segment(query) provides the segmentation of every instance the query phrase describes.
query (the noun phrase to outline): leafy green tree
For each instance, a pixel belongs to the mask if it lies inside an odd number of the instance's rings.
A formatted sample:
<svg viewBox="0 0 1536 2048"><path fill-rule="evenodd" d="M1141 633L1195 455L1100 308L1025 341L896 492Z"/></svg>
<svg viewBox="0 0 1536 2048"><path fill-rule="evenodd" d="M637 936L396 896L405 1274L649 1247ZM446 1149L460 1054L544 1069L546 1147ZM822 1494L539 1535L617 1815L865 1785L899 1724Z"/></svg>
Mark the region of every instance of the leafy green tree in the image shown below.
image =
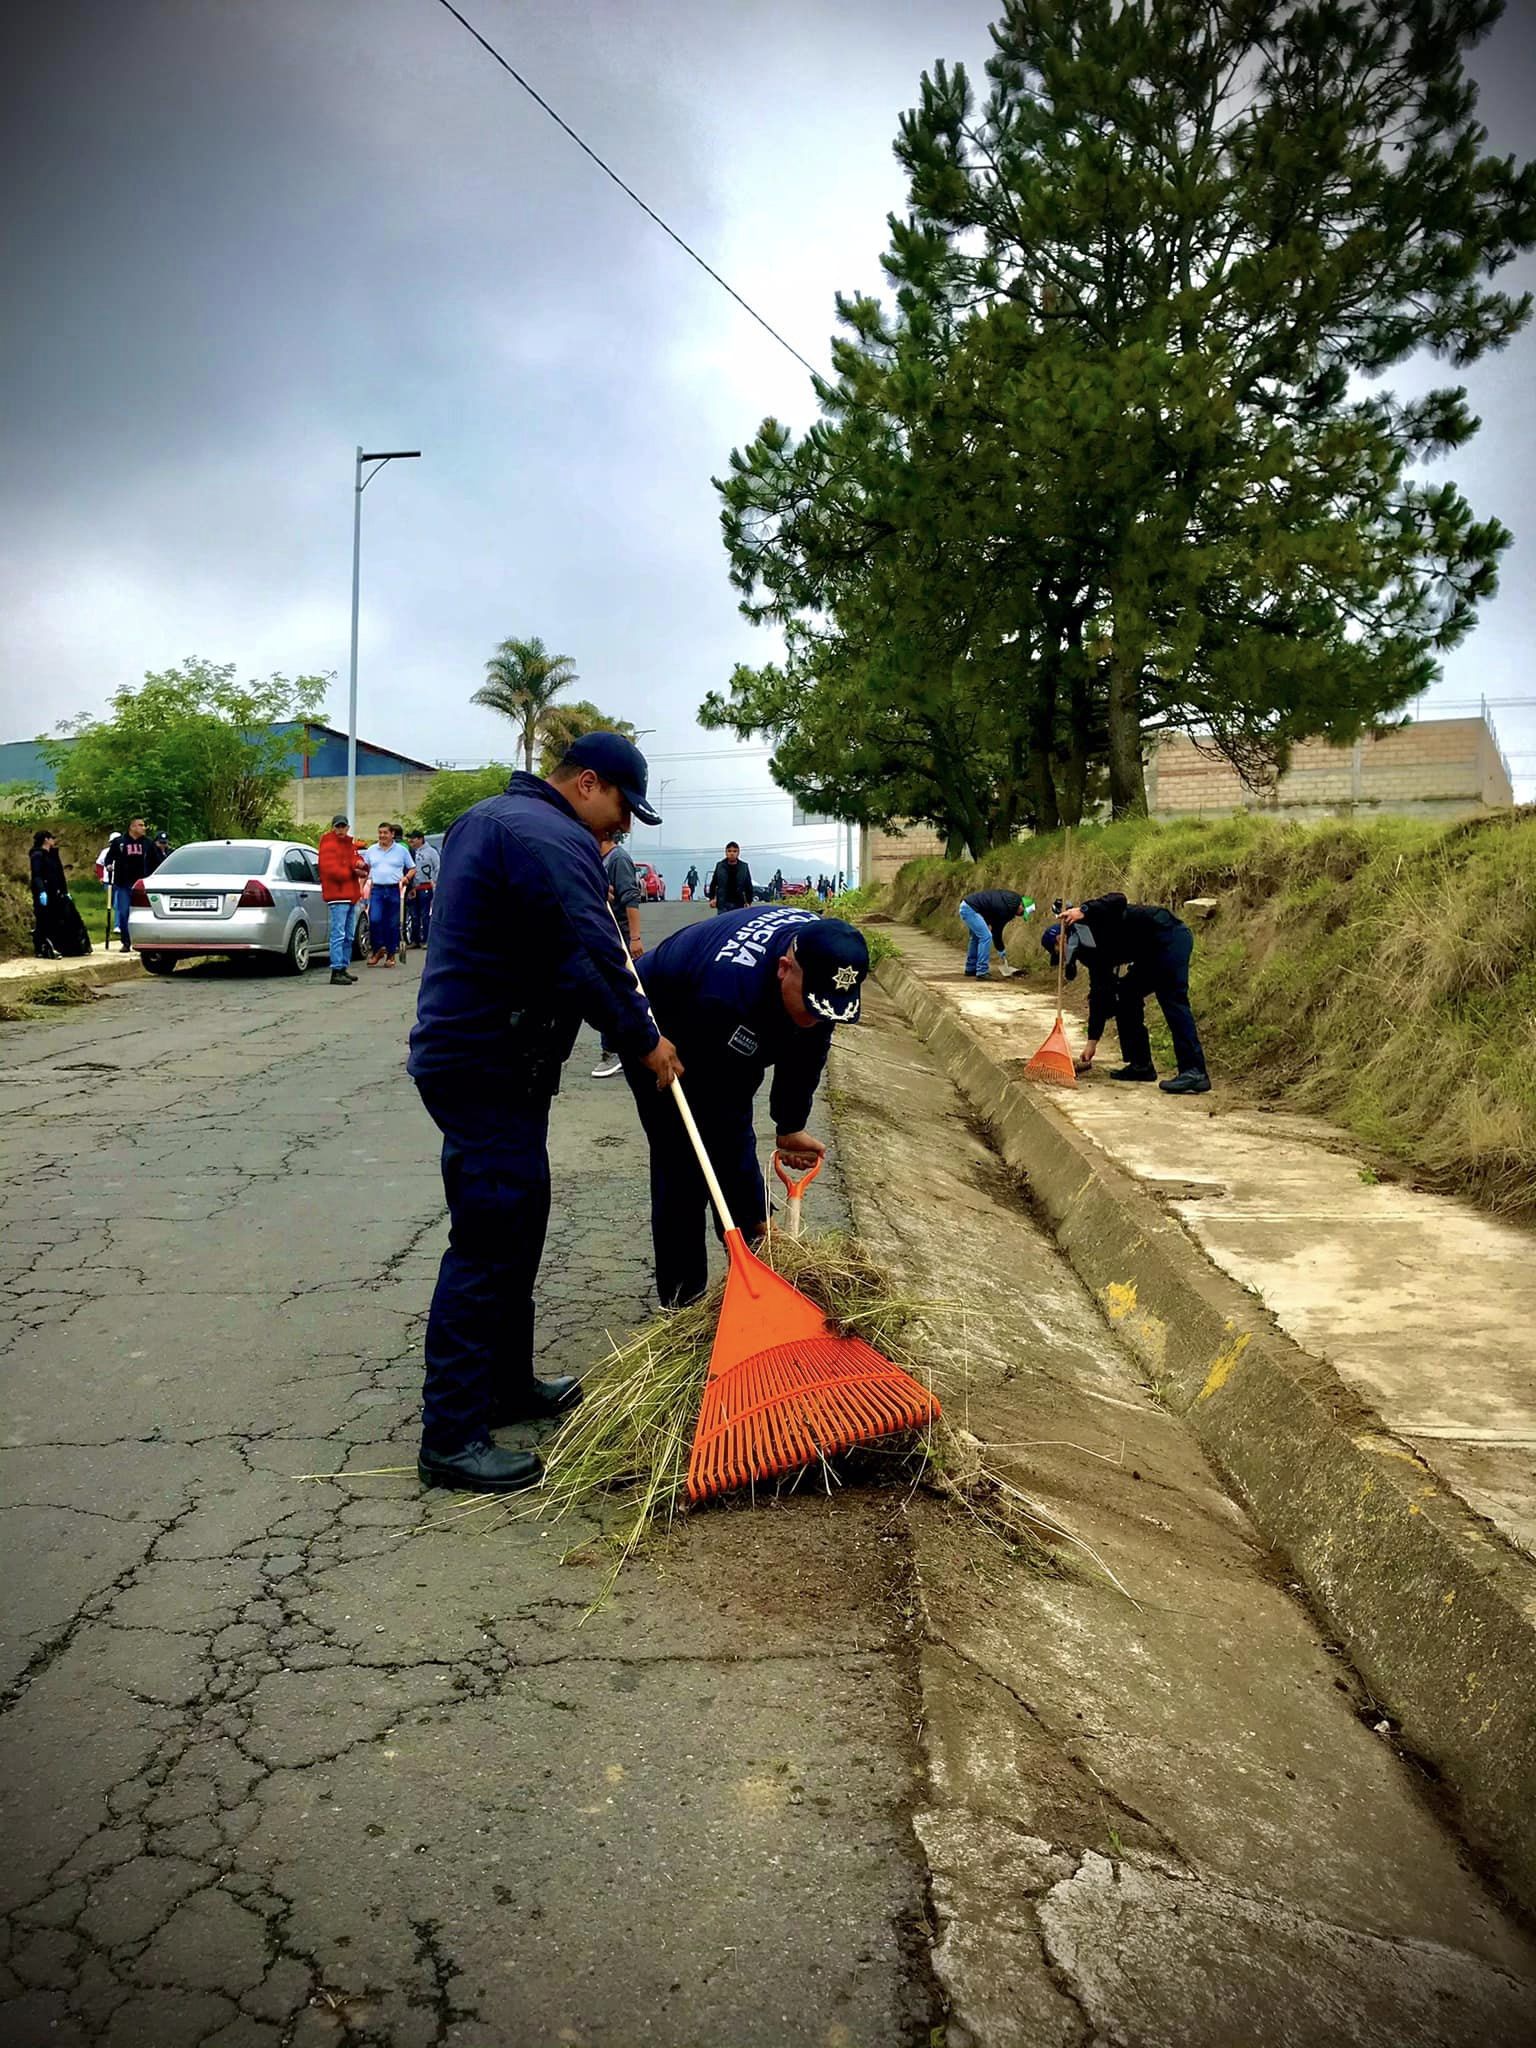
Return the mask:
<svg viewBox="0 0 1536 2048"><path fill-rule="evenodd" d="M525 771L532 773L541 727L560 691L579 680L572 657L550 654L539 637L523 640L512 638L503 641L486 665L487 680L470 701L491 708L511 720L518 732Z"/></svg>
<svg viewBox="0 0 1536 2048"><path fill-rule="evenodd" d="M568 703L552 704L546 708L540 723L538 761L539 772L547 776L563 757L572 742L582 734L595 731L615 732L633 741L637 738L637 730L630 721L604 713L587 699Z"/></svg>
<svg viewBox="0 0 1536 2048"><path fill-rule="evenodd" d="M175 839L258 835L290 829L285 806L293 751L310 747L299 731L273 729L289 721L320 720L330 678L317 676L237 681L235 667L187 659L178 668L146 674L140 687L117 690L107 719L84 716L60 725L58 738L38 740L56 774L58 808L68 815L96 821L140 816Z"/></svg>
<svg viewBox="0 0 1536 2048"><path fill-rule="evenodd" d="M431 779L417 809L416 817L424 833L444 832L452 822L475 804L504 790L513 771L506 763L492 763L472 770L440 770Z"/></svg>
<svg viewBox="0 0 1536 2048"><path fill-rule="evenodd" d="M896 306L842 299L834 378L818 385L824 419L798 444L770 421L721 483L726 541L745 612L784 628L789 657L767 697L746 670L705 708L713 722L773 733L786 776L808 772L788 741L803 725L826 761L860 697L873 691L917 750L935 741L925 815L950 814L976 851L1017 817L1070 822L1102 774L1116 814L1143 808L1142 752L1159 730L1194 728L1250 775L1263 775L1303 735L1348 738L1417 694L1471 627L1510 535L1421 468L1476 430L1459 387L1406 403L1359 387L1425 347L1463 365L1509 340L1531 309L1490 282L1536 235L1536 170L1486 155L1462 58L1498 15L1498 0L1076 0L1010 0L995 31L989 95L978 105L963 69L936 66L896 142L911 190L885 262ZM937 740L949 734L972 754L971 802L955 788ZM965 709L979 691L990 709L984 727L967 728Z"/></svg>

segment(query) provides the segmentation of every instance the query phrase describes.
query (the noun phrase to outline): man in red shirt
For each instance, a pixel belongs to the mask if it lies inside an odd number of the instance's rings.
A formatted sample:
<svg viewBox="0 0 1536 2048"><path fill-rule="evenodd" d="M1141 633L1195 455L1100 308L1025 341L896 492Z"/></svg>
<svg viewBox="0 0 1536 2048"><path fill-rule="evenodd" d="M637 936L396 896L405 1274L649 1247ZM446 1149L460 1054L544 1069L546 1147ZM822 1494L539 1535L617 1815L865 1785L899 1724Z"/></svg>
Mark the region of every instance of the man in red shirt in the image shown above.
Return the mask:
<svg viewBox="0 0 1536 2048"><path fill-rule="evenodd" d="M348 831L349 820L345 814L335 814L331 827L319 840L318 863L323 898L329 917L329 947L332 985L353 985L358 978L346 970L352 955L360 900L367 871L361 847Z"/></svg>

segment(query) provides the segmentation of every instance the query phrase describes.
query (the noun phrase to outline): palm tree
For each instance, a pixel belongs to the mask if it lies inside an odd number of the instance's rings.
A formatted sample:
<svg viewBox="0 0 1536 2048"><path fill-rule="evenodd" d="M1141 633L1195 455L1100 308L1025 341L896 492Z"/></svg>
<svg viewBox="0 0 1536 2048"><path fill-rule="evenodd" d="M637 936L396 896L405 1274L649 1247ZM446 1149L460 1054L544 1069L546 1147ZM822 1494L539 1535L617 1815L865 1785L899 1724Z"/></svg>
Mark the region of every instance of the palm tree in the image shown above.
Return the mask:
<svg viewBox="0 0 1536 2048"><path fill-rule="evenodd" d="M486 664L487 681L470 700L507 716L518 729L525 770L532 774L539 731L547 711L562 689L578 680L573 657L549 654L540 638L524 640L509 637Z"/></svg>

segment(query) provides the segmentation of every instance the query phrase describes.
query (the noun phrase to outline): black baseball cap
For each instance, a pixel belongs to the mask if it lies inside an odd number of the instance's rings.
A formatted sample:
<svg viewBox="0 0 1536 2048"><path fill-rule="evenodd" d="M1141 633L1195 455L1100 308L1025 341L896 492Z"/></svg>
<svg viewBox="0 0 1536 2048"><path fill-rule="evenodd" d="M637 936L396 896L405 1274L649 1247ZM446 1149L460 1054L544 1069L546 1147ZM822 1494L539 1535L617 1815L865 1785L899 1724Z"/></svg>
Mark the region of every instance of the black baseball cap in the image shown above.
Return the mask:
<svg viewBox="0 0 1536 2048"><path fill-rule="evenodd" d="M646 801L648 767L645 757L635 745L617 732L597 731L578 737L567 750L562 763L590 770L620 790L636 820L648 825L661 825L662 818Z"/></svg>
<svg viewBox="0 0 1536 2048"><path fill-rule="evenodd" d="M818 918L797 929L795 936L795 956L803 971L805 1004L817 1015L834 1023L857 1021L861 1010L861 986L870 969L869 951L863 934L842 919Z"/></svg>

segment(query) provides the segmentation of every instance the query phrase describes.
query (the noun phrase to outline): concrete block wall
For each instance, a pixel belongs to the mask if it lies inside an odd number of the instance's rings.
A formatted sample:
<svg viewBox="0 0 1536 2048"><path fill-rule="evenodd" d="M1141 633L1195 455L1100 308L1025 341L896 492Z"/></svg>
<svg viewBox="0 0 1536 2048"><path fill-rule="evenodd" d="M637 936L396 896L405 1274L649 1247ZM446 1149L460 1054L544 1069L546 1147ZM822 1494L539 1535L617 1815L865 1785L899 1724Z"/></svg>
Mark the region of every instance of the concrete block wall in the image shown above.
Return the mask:
<svg viewBox="0 0 1536 2048"><path fill-rule="evenodd" d="M860 828L858 874L861 883L890 881L905 862L920 857L943 856L946 850L945 841L928 827L913 825L900 831L867 827Z"/></svg>
<svg viewBox="0 0 1536 2048"><path fill-rule="evenodd" d="M397 820L415 811L433 778L432 772L416 772L359 775L357 779L357 817L352 820L353 830L359 837L372 838L381 819ZM346 809L346 776L294 777L288 788L289 807L296 822L310 830L324 831L335 813Z"/></svg>
<svg viewBox="0 0 1536 2048"><path fill-rule="evenodd" d="M1165 737L1148 766L1149 806L1156 817L1228 812L1243 806L1295 816L1322 815L1358 808L1455 817L1513 802L1512 786L1487 720L1478 717L1420 722L1383 735L1368 735L1352 746L1335 746L1317 739L1296 746L1288 770L1270 791L1248 790L1226 762L1204 756L1184 734Z"/></svg>

